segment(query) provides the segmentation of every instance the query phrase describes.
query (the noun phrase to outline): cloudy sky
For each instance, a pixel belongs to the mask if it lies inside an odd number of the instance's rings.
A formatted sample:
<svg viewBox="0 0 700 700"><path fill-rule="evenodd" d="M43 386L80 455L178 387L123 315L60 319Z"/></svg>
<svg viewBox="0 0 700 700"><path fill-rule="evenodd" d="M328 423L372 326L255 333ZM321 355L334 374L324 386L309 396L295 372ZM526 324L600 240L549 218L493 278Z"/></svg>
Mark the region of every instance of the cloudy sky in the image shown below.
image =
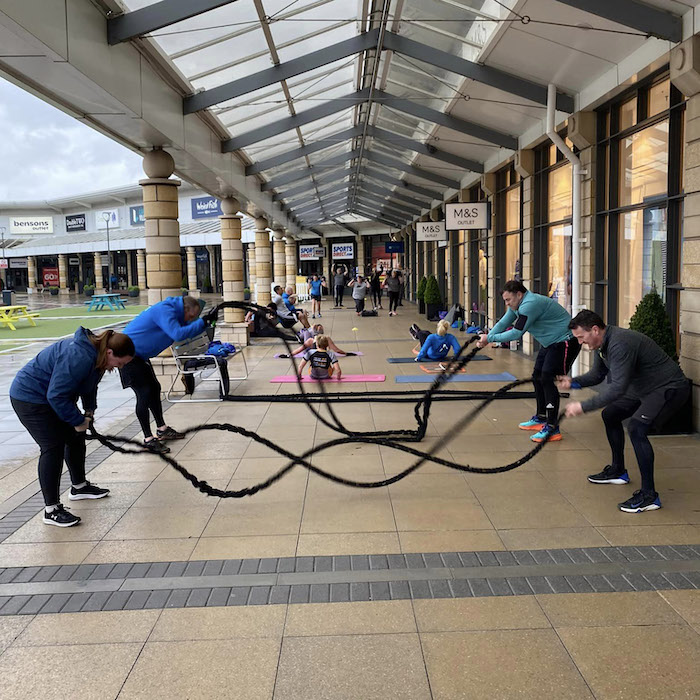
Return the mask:
<svg viewBox="0 0 700 700"><path fill-rule="evenodd" d="M0 78L0 162L3 166L0 170L0 201L41 200L73 195L133 184L144 177L139 156L16 86Z"/></svg>

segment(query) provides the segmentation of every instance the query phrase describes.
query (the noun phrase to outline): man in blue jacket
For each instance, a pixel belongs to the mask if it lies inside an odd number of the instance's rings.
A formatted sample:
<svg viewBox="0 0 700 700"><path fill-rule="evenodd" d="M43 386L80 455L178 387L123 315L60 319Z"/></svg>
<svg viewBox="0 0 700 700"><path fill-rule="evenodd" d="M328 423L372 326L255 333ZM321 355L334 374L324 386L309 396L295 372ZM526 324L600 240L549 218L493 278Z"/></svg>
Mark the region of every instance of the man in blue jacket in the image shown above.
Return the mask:
<svg viewBox="0 0 700 700"><path fill-rule="evenodd" d="M519 280L509 280L504 286L502 297L508 310L488 334L481 334L478 345L483 348L490 342L508 342L519 339L528 331L542 346L537 356L532 377L538 412L529 420L519 424L520 429L537 431L530 439L535 442L562 440L557 421L559 410L559 392L555 383L556 377L567 374L580 351L580 346L569 327L571 316L558 302L548 297L530 292Z"/></svg>
<svg viewBox="0 0 700 700"><path fill-rule="evenodd" d="M165 424L161 402L161 388L149 359L158 355L174 342L192 338L202 333L215 319L214 309L200 319L199 316L206 302L190 296L180 297L170 297L148 308L126 326L123 332L133 340L136 351L133 361L120 370L123 388L131 387L136 395L136 414L144 435L144 443L152 452L165 453L170 451L163 441L185 438L183 434ZM153 415L157 429L155 438L151 432L149 412Z"/></svg>

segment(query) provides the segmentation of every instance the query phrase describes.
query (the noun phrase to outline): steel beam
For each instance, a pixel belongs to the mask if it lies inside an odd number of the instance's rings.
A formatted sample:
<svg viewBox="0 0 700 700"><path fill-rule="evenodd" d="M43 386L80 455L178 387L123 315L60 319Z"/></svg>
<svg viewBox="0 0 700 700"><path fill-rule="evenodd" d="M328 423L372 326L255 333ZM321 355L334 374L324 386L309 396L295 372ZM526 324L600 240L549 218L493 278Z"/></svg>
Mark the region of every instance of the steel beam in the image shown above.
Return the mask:
<svg viewBox="0 0 700 700"><path fill-rule="evenodd" d="M413 216L417 216L420 215L421 210L410 205L395 201L388 200L365 189L360 186L358 189L358 197L360 193L366 198L374 201L381 205L393 208L397 211L404 212Z"/></svg>
<svg viewBox="0 0 700 700"><path fill-rule="evenodd" d="M347 169L343 171L324 176L316 176L315 181L316 185L323 184L328 184L340 180L354 173L354 169ZM310 182L298 186L285 191L277 192L277 199L286 199L295 195L301 193L314 189L314 183Z"/></svg>
<svg viewBox="0 0 700 700"><path fill-rule="evenodd" d="M309 167L301 168L290 173L273 179L261 185L261 191L268 191L310 176L317 173L319 169L332 166L341 166L347 161L351 160L359 156L360 148L355 150L342 153L331 157L325 160L313 164Z"/></svg>
<svg viewBox="0 0 700 700"><path fill-rule="evenodd" d="M400 200L405 204L406 203L413 205L421 209L430 208L430 202L423 201L412 197L400 190L392 190L388 188L381 187L372 182L362 180L361 185L368 191L376 192L375 193Z"/></svg>
<svg viewBox="0 0 700 700"><path fill-rule="evenodd" d="M461 58L453 54L426 45L391 32L387 32L384 41L384 48L465 77L542 105L547 105L547 85L540 84L495 68L475 63ZM574 97L561 93L557 93L556 108L563 112L574 113ZM598 0L599 4L604 4L607 0ZM607 3L614 6L616 1Z"/></svg>
<svg viewBox="0 0 700 700"><path fill-rule="evenodd" d="M377 221L398 229L399 229L405 224L399 221L395 221L389 217L385 216L365 207L358 203L350 210L365 216L371 220Z"/></svg>
<svg viewBox="0 0 700 700"><path fill-rule="evenodd" d="M432 203L432 200L440 200L442 197L442 193L430 190L422 187L388 175L370 167L361 169L365 174L388 184L394 185L400 188L428 198Z"/></svg>
<svg viewBox="0 0 700 700"><path fill-rule="evenodd" d="M631 0L557 0L558 2L593 15L600 17L637 30L651 36L674 43L682 42L682 18L647 4Z"/></svg>
<svg viewBox="0 0 700 700"><path fill-rule="evenodd" d="M344 192L337 197L329 198L328 200L318 201L313 204L309 204L303 207L293 208L293 211L297 214L301 216L311 211L324 209L327 206L332 206L345 199L346 199L346 193Z"/></svg>
<svg viewBox="0 0 700 700"><path fill-rule="evenodd" d="M189 114L285 80L372 48L376 45L380 30L376 29L291 60L217 87L184 98L184 113ZM188 0L178 0L184 3Z"/></svg>
<svg viewBox="0 0 700 700"><path fill-rule="evenodd" d="M405 163L385 155L371 151L366 154L366 161L377 163L426 180L454 189L460 189L460 182L426 170Z"/></svg>
<svg viewBox="0 0 700 700"><path fill-rule="evenodd" d="M361 202L369 209L375 209L381 213L397 220L407 220L413 217L411 213L395 209L385 206L380 206L373 201L365 197L358 193L355 201L359 203Z"/></svg>
<svg viewBox="0 0 700 700"><path fill-rule="evenodd" d="M149 6L108 19L107 23L108 43L114 45L174 24L236 1L237 0L198 0L194 2L190 0L163 0Z"/></svg>

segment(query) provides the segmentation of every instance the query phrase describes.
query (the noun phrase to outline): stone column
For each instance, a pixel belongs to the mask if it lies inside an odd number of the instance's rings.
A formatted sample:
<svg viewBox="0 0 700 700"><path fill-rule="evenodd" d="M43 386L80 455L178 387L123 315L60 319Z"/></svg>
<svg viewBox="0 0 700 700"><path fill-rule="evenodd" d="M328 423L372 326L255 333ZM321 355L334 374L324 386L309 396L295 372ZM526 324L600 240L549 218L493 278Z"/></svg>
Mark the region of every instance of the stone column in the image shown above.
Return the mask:
<svg viewBox="0 0 700 700"><path fill-rule="evenodd" d="M247 248L248 266L248 277L251 296L251 300L257 303L256 290L257 279L256 270L256 253L254 244L248 244Z"/></svg>
<svg viewBox="0 0 700 700"><path fill-rule="evenodd" d="M84 271L83 254L79 252L78 256L79 262L79 268L78 275L79 281L83 282L84 283L85 282L84 275Z"/></svg>
<svg viewBox="0 0 700 700"><path fill-rule="evenodd" d="M243 301L244 278L243 261L243 249L241 239L241 224L242 218L238 214L240 207L239 201L230 197L222 200L221 205L223 214L219 217L221 228L221 241L223 297L224 301ZM222 340L239 345L247 345L249 340L248 327L244 321L245 311L241 309L225 309L223 319L217 326Z"/></svg>
<svg viewBox="0 0 700 700"><path fill-rule="evenodd" d="M364 237L361 235L359 235L357 241L357 266L359 274L365 275L365 256Z"/></svg>
<svg viewBox="0 0 700 700"><path fill-rule="evenodd" d="M257 304L264 306L270 303L271 299L271 249L269 235L267 228L267 220L263 217L256 217L255 245L256 263L256 277L258 289L257 296Z"/></svg>
<svg viewBox="0 0 700 700"><path fill-rule="evenodd" d="M487 296L487 317L488 323L492 326L504 314L503 304L499 295L496 294L495 283L495 234L497 213L495 209L496 173L488 173L481 176L481 186L487 199L491 206L491 227L487 232L487 251L488 261L487 266L488 282L487 287L488 291Z"/></svg>
<svg viewBox="0 0 700 700"><path fill-rule="evenodd" d="M532 289L533 275L534 219L534 151L530 149L522 149L516 152L515 161L515 168L522 178L522 209L523 213L522 230L522 267L521 272L522 282L528 289ZM533 354L533 340L530 333L526 333L521 340L521 347L524 354L529 355Z"/></svg>
<svg viewBox="0 0 700 700"><path fill-rule="evenodd" d="M286 286L292 286L294 289L296 284L297 260L297 245L295 239L291 234L287 234L285 246L286 280Z"/></svg>
<svg viewBox="0 0 700 700"><path fill-rule="evenodd" d="M28 262L28 276L27 291L30 295L36 291L36 258L33 256L28 256L27 260Z"/></svg>
<svg viewBox="0 0 700 700"><path fill-rule="evenodd" d="M65 254L59 254L58 258L59 276L59 294L63 295L67 295L70 291L68 287L68 273L67 258Z"/></svg>
<svg viewBox="0 0 700 700"><path fill-rule="evenodd" d="M104 288L104 284L102 270L102 255L100 251L94 252L94 256L95 292L101 294Z"/></svg>
<svg viewBox="0 0 700 700"><path fill-rule="evenodd" d="M135 261L135 256L132 256L132 251L127 251L127 257L128 265L127 263L128 279L128 286L138 286L137 268L137 264Z"/></svg>
<svg viewBox="0 0 700 700"><path fill-rule="evenodd" d="M138 182L143 188L146 242L146 267L149 282L148 302L151 306L167 297L180 294L182 276L178 214L178 188L182 182L169 178L174 169L174 161L171 155L162 149L154 149L145 155L143 165L147 178Z"/></svg>
<svg viewBox="0 0 700 700"><path fill-rule="evenodd" d="M276 284L286 286L286 263L285 252L284 229L280 227L273 228L274 239L273 262L273 279Z"/></svg>
<svg viewBox="0 0 700 700"><path fill-rule="evenodd" d="M186 252L187 272L188 288L191 293L198 293L199 289L197 277L196 260L196 249L192 246L188 246Z"/></svg>
<svg viewBox="0 0 700 700"><path fill-rule="evenodd" d="M141 291L146 291L147 287L146 264L146 252L142 249L137 250L137 277L138 281L137 283Z"/></svg>

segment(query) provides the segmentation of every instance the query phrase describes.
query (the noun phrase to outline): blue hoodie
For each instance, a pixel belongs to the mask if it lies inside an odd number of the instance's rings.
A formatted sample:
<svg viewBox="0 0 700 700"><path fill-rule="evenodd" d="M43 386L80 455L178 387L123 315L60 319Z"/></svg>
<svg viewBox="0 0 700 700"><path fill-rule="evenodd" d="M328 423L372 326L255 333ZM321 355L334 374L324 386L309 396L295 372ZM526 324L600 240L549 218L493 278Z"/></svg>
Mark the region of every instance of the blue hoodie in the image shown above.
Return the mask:
<svg viewBox="0 0 700 700"><path fill-rule="evenodd" d="M122 332L130 337L134 344L137 356L147 360L156 356L176 341L180 341L195 337L204 331L205 325L203 319L197 319L189 324L185 324L184 317L184 302L182 297L169 297L145 310L125 327Z"/></svg>
<svg viewBox="0 0 700 700"><path fill-rule="evenodd" d="M427 359L436 361L441 360L446 358L451 347L455 354L459 351L461 347L455 336L448 333L444 336L435 333L428 336L423 344L417 358L417 362L427 358Z"/></svg>
<svg viewBox="0 0 700 700"><path fill-rule="evenodd" d="M89 331L81 326L72 337L61 340L44 349L22 368L15 377L10 388L9 396L17 400L35 404L49 404L62 421L74 426L82 424L85 416L77 409L77 399L81 397L84 410L93 412L96 407L97 386L104 373L96 368L97 351L88 337Z"/></svg>

